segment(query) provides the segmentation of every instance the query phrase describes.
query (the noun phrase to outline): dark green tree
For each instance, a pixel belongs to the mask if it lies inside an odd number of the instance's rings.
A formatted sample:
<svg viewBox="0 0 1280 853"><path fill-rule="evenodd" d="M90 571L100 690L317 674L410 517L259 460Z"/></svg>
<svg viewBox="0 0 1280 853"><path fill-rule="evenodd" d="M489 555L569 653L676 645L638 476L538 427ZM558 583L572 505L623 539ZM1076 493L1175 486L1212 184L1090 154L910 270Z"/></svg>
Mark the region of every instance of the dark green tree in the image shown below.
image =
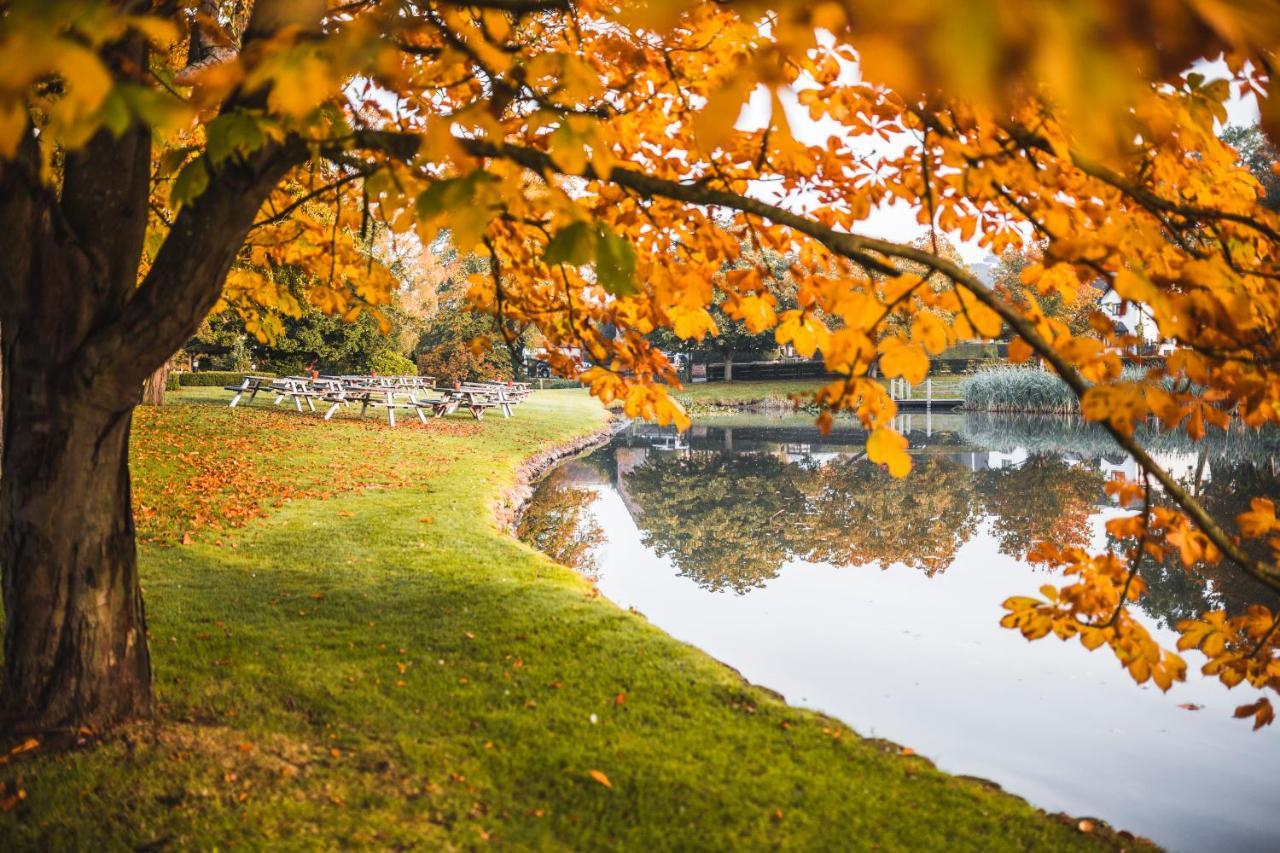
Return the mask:
<svg viewBox="0 0 1280 853"><path fill-rule="evenodd" d="M1241 161L1261 184L1265 192L1264 205L1273 210L1280 210L1280 177L1271 169L1279 158L1275 148L1259 125L1255 124L1250 126L1232 126L1225 129L1220 137L1239 152Z"/></svg>

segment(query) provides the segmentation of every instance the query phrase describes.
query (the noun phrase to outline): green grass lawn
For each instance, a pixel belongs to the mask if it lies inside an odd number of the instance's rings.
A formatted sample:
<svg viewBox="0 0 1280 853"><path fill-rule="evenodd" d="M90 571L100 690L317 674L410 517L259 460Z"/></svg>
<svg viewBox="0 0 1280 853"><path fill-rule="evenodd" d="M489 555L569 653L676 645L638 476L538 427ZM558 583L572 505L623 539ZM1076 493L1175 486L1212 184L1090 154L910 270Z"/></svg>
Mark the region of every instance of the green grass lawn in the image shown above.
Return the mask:
<svg viewBox="0 0 1280 853"><path fill-rule="evenodd" d="M689 411L695 413L750 405L783 406L793 394L810 394L827 384L829 380L744 380L691 383L673 394ZM960 398L959 385L967 377L949 374L933 377L932 388L934 398ZM923 383L911 388L911 397L925 399L925 387Z"/></svg>
<svg viewBox="0 0 1280 853"><path fill-rule="evenodd" d="M892 744L860 739L839 722L795 708L597 595L589 582L500 532L492 509L524 457L604 424L604 411L581 391L538 392L510 421L490 417L479 425L460 417L398 427L256 407L230 411L223 392L191 388L162 410L140 411L135 437L142 566L159 704L157 717L65 754L27 753L0 767L1 798L25 791L0 817L0 849L470 848L499 844L510 849L1063 849L1107 843L1100 829L1087 834L981 782L950 777Z"/></svg>

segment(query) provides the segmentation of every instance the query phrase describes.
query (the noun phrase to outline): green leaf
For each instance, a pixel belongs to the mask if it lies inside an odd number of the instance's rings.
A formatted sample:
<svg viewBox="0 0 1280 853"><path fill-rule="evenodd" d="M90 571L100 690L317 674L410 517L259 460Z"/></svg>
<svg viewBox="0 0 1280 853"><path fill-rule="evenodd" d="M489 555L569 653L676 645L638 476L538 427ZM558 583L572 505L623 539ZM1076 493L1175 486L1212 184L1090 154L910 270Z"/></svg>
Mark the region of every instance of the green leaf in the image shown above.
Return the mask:
<svg viewBox="0 0 1280 853"><path fill-rule="evenodd" d="M175 208L192 202L202 194L209 184L209 174L203 158L197 158L185 166L174 181L170 196L170 204Z"/></svg>
<svg viewBox="0 0 1280 853"><path fill-rule="evenodd" d="M636 263L636 256L634 248L625 238L619 236L606 227L602 225L597 242L597 277L600 284L606 291L616 296L632 295L638 292L634 279Z"/></svg>
<svg viewBox="0 0 1280 853"><path fill-rule="evenodd" d="M215 167L233 155L244 156L262 147L265 142L265 137L256 120L247 113L238 110L217 117L206 126L207 150L210 160Z"/></svg>
<svg viewBox="0 0 1280 853"><path fill-rule="evenodd" d="M418 198L416 202L417 214L421 220L430 220L449 210L468 204L475 198L478 184L483 181L493 180L487 174L476 171L462 177L433 182Z"/></svg>
<svg viewBox="0 0 1280 853"><path fill-rule="evenodd" d="M117 87L107 94L99 109L99 116L102 123L113 135L118 137L127 130L131 122L131 116L127 102Z"/></svg>
<svg viewBox="0 0 1280 853"><path fill-rule="evenodd" d="M544 259L550 265L565 263L576 266L589 263L596 254L596 231L588 222L575 222L559 231L552 239L545 250Z"/></svg>

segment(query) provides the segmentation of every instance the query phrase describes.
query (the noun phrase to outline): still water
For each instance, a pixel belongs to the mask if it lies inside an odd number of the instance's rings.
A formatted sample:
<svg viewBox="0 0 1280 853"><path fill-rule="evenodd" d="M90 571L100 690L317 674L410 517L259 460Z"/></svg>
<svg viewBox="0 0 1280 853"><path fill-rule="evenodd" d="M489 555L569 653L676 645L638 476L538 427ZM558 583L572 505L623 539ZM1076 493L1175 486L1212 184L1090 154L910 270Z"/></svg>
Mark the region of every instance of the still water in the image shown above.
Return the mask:
<svg viewBox="0 0 1280 853"><path fill-rule="evenodd" d="M823 438L807 417L709 419L683 434L646 425L631 425L604 448L559 468L538 487L520 529L524 539L597 579L601 592L796 703L839 717L863 735L889 738L929 757L946 771L989 778L1046 810L1098 817L1176 850L1280 850L1280 802L1273 771L1280 763L1280 725L1255 733L1231 711L1256 697L1247 688L1231 691L1198 673L1204 658L1188 652L1189 680L1168 692L1134 684L1110 653L1048 638L1032 643L999 625L1004 598L1031 593L1052 577L1022 559L1038 539L1106 548L1105 520L1123 512L1103 493L1105 480L1137 473L1132 462L1096 429L1066 420L916 414L898 422L910 437L914 469L907 480L894 480L864 458L864 432L838 428ZM1280 443L1249 433L1226 433L1194 446L1179 436L1146 436L1159 458L1221 517L1234 518L1254 494L1280 495ZM1173 648L1177 621L1218 606L1235 612L1253 600L1275 605L1266 593L1224 569L1190 573L1171 563L1143 570L1150 587L1139 615L1161 645Z"/></svg>

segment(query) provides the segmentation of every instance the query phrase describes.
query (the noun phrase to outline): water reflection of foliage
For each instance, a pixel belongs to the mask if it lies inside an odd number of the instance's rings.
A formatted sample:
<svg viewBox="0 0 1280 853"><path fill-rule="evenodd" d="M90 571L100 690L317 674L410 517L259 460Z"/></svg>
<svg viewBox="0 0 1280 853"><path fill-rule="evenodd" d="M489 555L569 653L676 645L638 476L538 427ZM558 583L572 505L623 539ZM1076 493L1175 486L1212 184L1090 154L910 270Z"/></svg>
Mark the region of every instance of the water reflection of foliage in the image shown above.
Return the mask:
<svg viewBox="0 0 1280 853"><path fill-rule="evenodd" d="M1087 546L1090 538L1088 519L1095 510L1094 503L1102 497L1105 479L1099 471L1084 464L1074 466L1056 455L1035 453L1016 466L982 471L975 476L984 512L993 518L993 533L998 539L1000 553L1022 558L1036 542L1045 541L1068 546Z"/></svg>
<svg viewBox="0 0 1280 853"><path fill-rule="evenodd" d="M604 532L588 511L595 496L591 490L571 486L550 481L537 488L526 505L517 530L518 537L562 564L592 576L597 571L596 550L604 540Z"/></svg>
<svg viewBox="0 0 1280 853"><path fill-rule="evenodd" d="M791 555L798 532L797 519L804 511L804 497L800 487L809 474L805 468L768 455L696 452L687 456L654 454L626 476L627 491L643 513L637 520L645 544L673 563L681 573L710 590L728 589L742 593L774 577L783 562Z"/></svg>
<svg viewBox="0 0 1280 853"><path fill-rule="evenodd" d="M925 458L907 480L892 478L878 466L856 459L837 460L825 465L794 463L763 453L720 454L696 452L684 458L655 454L626 476L626 489L643 514L637 519L645 544L673 562L680 572L708 589L744 592L774 578L784 561L795 558L843 565L904 563L932 574L945 568L974 530L972 475L961 465L945 457Z"/></svg>
<svg viewBox="0 0 1280 853"><path fill-rule="evenodd" d="M1037 426L1047 436L1037 445L1048 446L1065 437L1067 457L1037 449L1019 464L975 473L948 456L919 454L912 475L899 481L864 459L846 457L819 464L809 457L796 463L765 452L694 451L686 457L655 453L625 476L626 490L641 513L636 520L646 544L703 587L745 592L775 577L785 561L796 558L839 565L904 564L932 575L946 568L983 518L989 518L1001 552L1020 559L1038 541L1088 547L1091 534L1090 520L1105 497L1097 450L1111 451L1104 441L1085 454L1088 431L1046 428L1045 419L1009 419ZM1242 574L1219 567L1199 566L1189 572L1175 560L1166 564L1147 563L1142 572L1149 588L1141 607L1167 626L1217 607L1236 612L1257 601L1274 603L1276 598ZM1247 496L1280 496L1280 477L1268 461L1238 461L1205 450L1202 482L1197 487L1207 508L1219 518L1232 518L1247 509Z"/></svg>
<svg viewBox="0 0 1280 853"><path fill-rule="evenodd" d="M904 563L931 576L949 566L958 550L973 534L977 521L973 511L973 483L970 471L947 457L916 458L912 473L905 479L891 477L882 467L858 459L841 459L812 471L802 550L807 559L841 565Z"/></svg>

